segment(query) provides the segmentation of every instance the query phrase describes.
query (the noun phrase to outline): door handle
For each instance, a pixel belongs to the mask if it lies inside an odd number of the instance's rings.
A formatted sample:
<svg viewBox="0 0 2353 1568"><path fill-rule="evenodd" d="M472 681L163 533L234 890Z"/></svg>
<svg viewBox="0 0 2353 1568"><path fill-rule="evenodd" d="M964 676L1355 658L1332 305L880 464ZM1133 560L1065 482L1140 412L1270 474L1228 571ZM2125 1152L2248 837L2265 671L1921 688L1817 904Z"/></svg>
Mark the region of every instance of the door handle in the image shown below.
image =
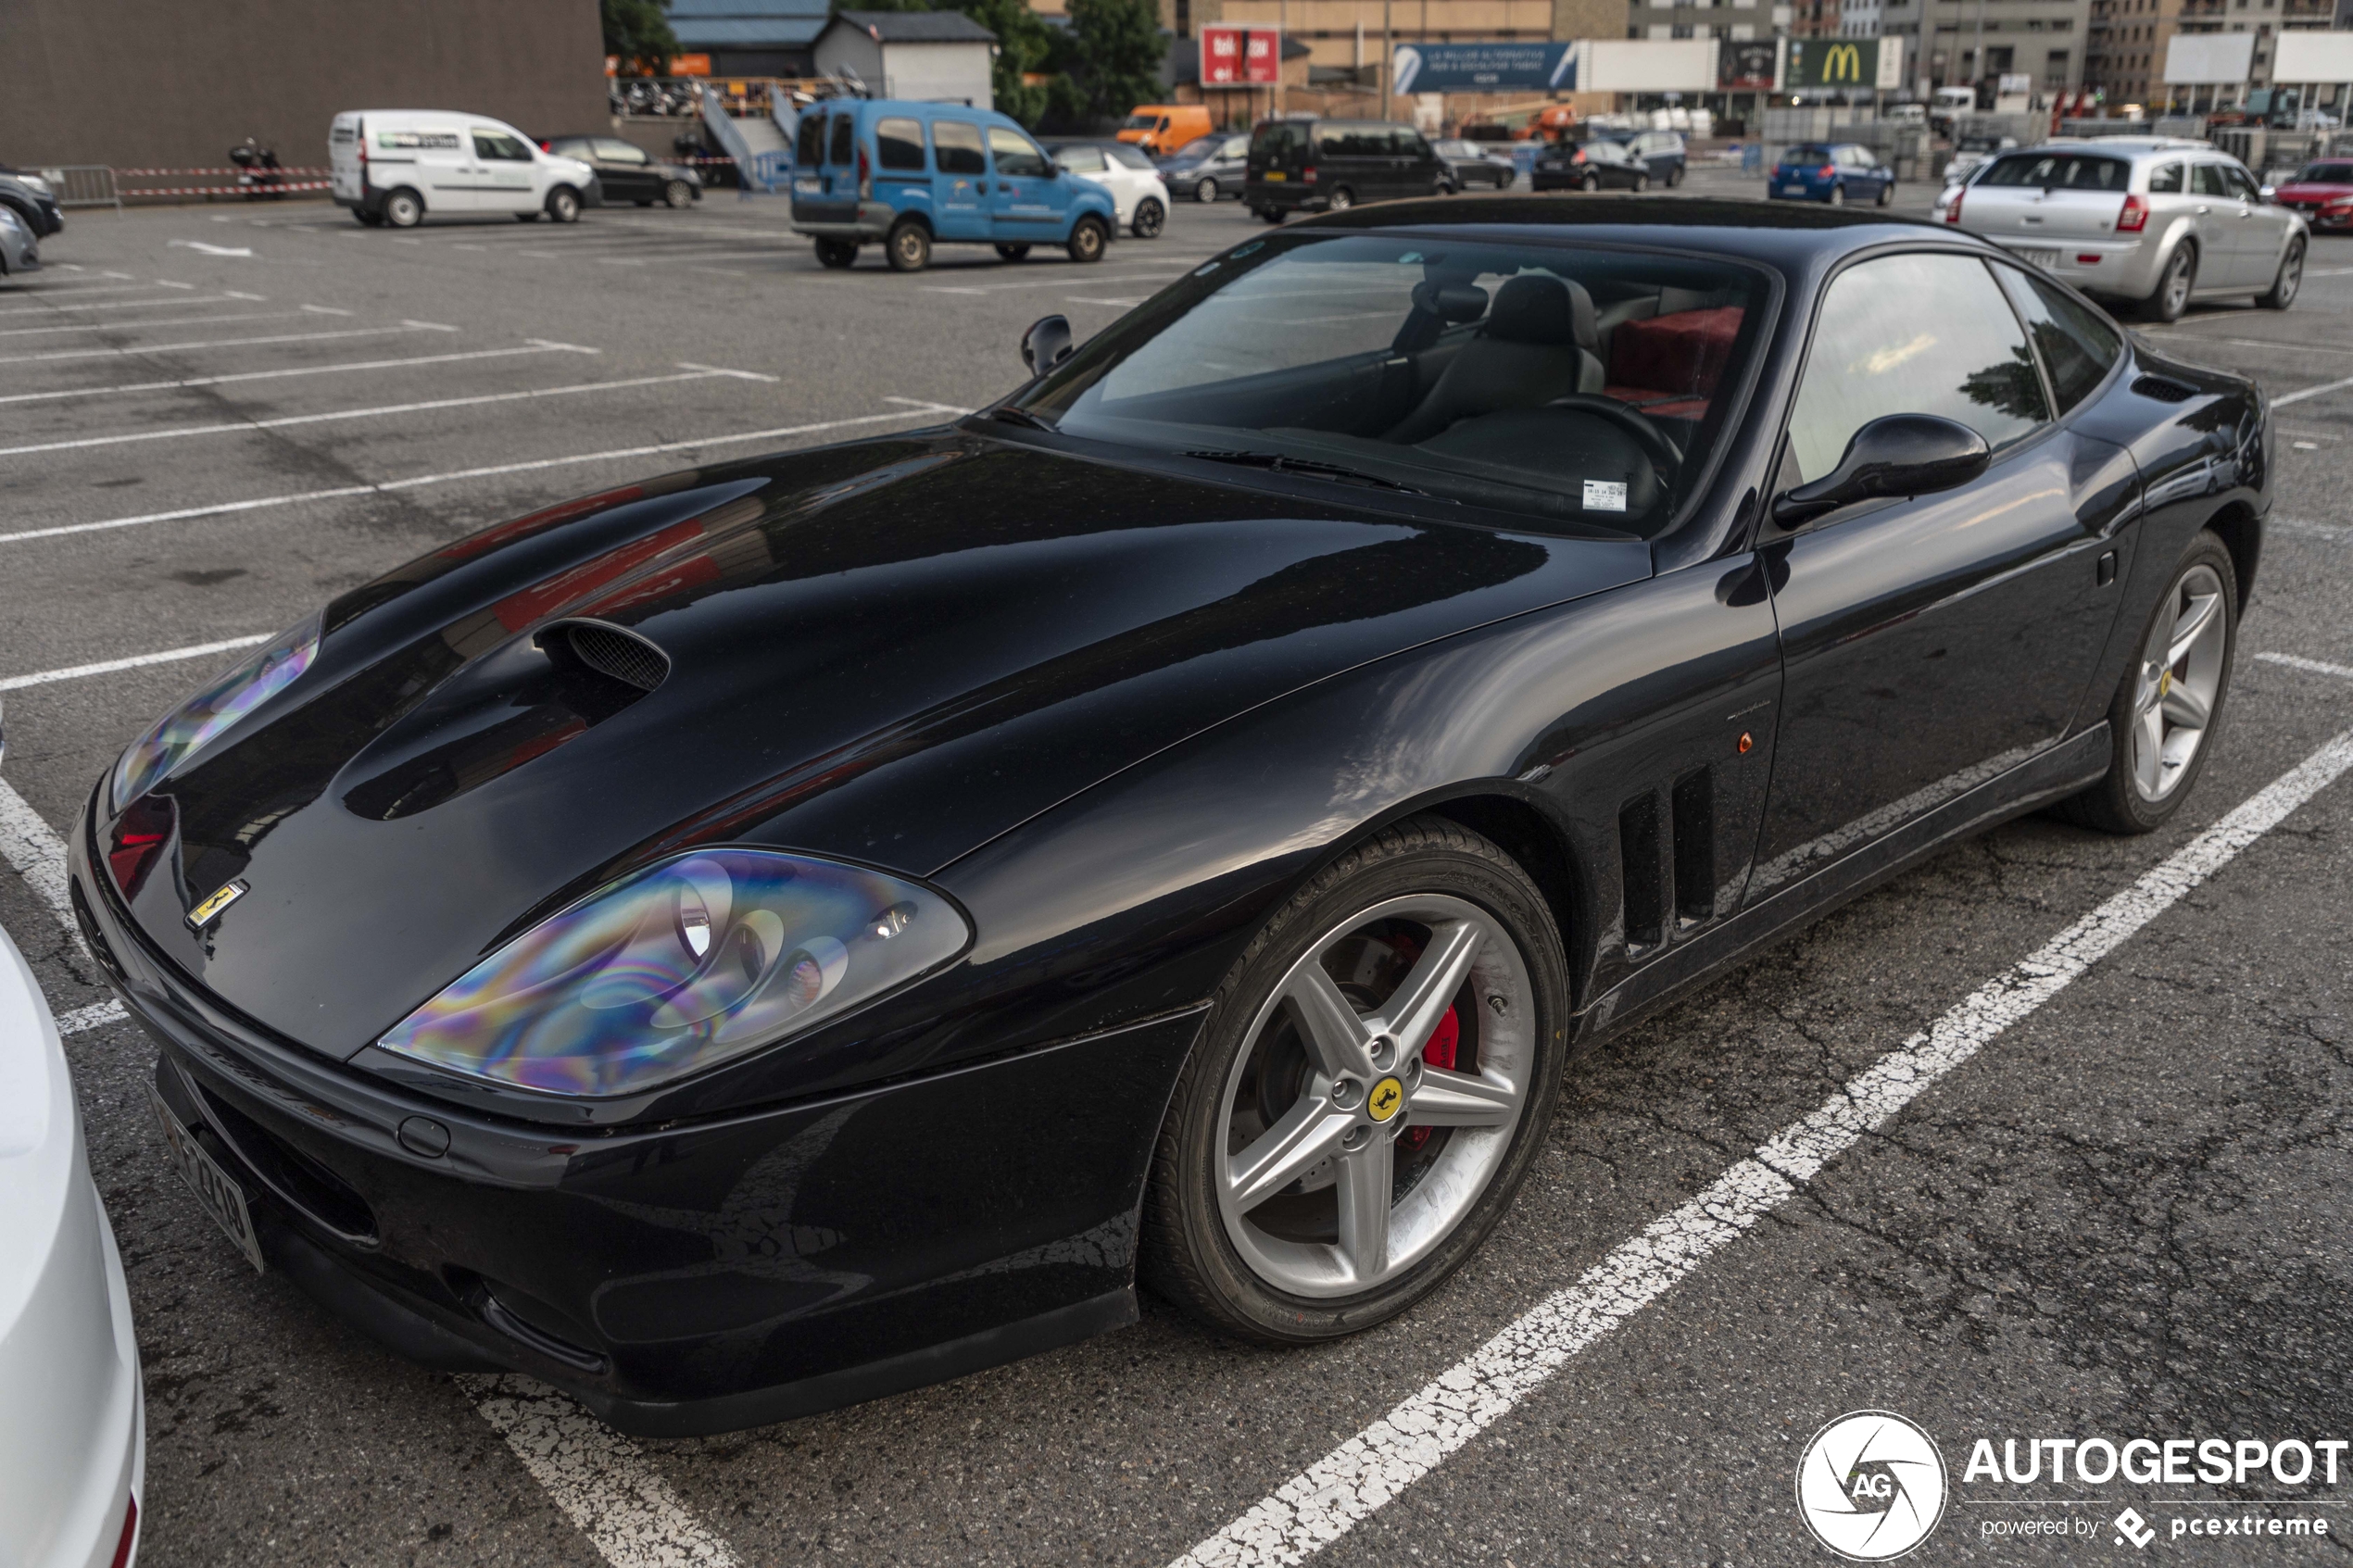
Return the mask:
<svg viewBox="0 0 2353 1568"><path fill-rule="evenodd" d="M1014 189L1013 185L1008 182L999 182L997 188L1000 194L1012 194Z"/></svg>

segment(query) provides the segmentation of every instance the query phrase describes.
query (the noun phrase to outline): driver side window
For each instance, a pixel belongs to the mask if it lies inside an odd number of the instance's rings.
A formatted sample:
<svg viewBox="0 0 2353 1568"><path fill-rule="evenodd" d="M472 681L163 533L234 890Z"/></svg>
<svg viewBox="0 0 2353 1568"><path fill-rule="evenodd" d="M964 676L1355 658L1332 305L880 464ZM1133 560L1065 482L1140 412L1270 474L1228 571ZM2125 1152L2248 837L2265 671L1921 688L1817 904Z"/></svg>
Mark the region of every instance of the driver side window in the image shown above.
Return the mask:
<svg viewBox="0 0 2353 1568"><path fill-rule="evenodd" d="M1853 266L1833 280L1823 299L1790 428L1789 458L1780 475L1781 489L1823 477L1835 470L1856 432L1874 419L1899 413L1931 414L1953 420L1976 431L1996 450L2032 433L2050 418L2041 378L2019 320L1982 261L1955 254L1912 254L1881 257Z"/></svg>

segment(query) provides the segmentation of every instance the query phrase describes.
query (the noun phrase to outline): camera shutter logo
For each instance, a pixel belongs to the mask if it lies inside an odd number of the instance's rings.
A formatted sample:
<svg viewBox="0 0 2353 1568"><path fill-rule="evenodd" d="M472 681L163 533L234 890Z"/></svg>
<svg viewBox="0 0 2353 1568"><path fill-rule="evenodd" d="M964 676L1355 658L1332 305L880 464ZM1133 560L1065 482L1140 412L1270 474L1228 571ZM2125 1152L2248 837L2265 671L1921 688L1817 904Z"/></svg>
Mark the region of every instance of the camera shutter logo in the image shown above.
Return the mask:
<svg viewBox="0 0 2353 1568"><path fill-rule="evenodd" d="M1818 1541L1840 1556L1857 1562L1879 1562L1903 1556L1928 1537L1941 1519L1948 1499L1948 1477L1940 1451L1925 1431L1904 1417L1883 1411L1861 1411L1841 1416L1817 1432L1800 1457L1796 1490L1800 1514Z"/></svg>

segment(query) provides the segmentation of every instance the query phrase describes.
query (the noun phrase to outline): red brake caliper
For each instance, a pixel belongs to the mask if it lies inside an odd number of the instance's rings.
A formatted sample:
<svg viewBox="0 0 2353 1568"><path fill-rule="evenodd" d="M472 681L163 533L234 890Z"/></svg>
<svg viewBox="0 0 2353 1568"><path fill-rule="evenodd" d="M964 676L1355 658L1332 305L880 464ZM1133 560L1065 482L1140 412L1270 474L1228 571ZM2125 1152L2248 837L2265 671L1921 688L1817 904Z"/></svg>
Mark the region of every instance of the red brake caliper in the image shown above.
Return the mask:
<svg viewBox="0 0 2353 1568"><path fill-rule="evenodd" d="M1455 1012L1452 1009L1441 1018L1422 1049L1421 1056L1426 1066L1449 1071L1455 1068L1460 1030ZM1428 1142L1434 1129L1427 1126L1409 1126L1402 1135L1401 1141L1406 1151L1417 1150Z"/></svg>

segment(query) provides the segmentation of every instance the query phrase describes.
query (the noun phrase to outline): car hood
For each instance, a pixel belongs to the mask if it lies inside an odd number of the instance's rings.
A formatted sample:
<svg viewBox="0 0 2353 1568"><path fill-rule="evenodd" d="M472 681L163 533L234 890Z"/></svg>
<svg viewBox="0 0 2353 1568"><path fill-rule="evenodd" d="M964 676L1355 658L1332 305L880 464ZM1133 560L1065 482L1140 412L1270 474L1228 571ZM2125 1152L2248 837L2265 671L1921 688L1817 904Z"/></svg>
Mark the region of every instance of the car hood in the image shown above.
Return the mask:
<svg viewBox="0 0 2353 1568"><path fill-rule="evenodd" d="M1298 686L1417 644L1648 575L1646 545L1516 534L1302 502L1239 483L1202 483L954 432L696 470L535 513L423 557L331 605L316 660L300 677L123 814L95 823L95 856L153 945L234 1008L322 1053L348 1057L526 924L629 868L698 843L765 843L925 874L1122 767ZM648 641L670 668L648 693L598 673L570 639L584 620ZM199 933L184 911L233 881L247 887Z"/></svg>

